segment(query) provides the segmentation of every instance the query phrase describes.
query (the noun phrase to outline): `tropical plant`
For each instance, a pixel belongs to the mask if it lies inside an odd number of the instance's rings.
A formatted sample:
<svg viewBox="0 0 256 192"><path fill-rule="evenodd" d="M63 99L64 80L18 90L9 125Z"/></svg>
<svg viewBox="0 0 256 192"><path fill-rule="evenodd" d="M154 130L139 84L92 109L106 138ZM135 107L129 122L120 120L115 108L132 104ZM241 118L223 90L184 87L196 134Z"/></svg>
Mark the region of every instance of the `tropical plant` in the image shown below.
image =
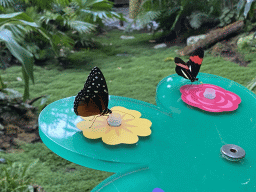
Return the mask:
<svg viewBox="0 0 256 192"><path fill-rule="evenodd" d="M122 14L119 14L113 11L112 10L113 5L114 3L110 1L106 0L75 0L72 2L72 6L76 8L74 9L79 18L84 21L94 24L98 25L99 26L103 26L103 21L107 19L116 18L120 20L125 21L125 19Z"/></svg>
<svg viewBox="0 0 256 192"><path fill-rule="evenodd" d="M50 38L46 33L44 29L39 27L29 16L24 13L20 12L9 14L4 14L0 15L0 42L4 42L7 48L15 58L17 58L22 64L22 68L23 78L25 82L25 86L23 98L24 101L29 98L29 80L30 78L34 84L33 65L34 60L33 58L33 54L24 48L20 45L24 40L25 34L31 31L35 31L39 33L45 38L53 45L53 44Z"/></svg>
<svg viewBox="0 0 256 192"><path fill-rule="evenodd" d="M34 57L40 58L40 50L47 47L44 46L49 42L55 52L71 47L74 45L74 41L63 33L61 30L65 31L65 27L72 30L76 31L80 34L87 34L97 26L92 23L102 24L102 20L105 19L114 17L122 19L122 16L110 10L114 4L106 0L73 0L72 2L69 0L49 0L45 1L37 0L31 0L32 4L40 8L40 10L46 9L40 13L35 14L36 8L26 9L26 12L31 14L32 16L37 22L36 22L24 12L17 12L9 14L0 14L0 42L4 42L6 47L14 57L18 59L22 64L22 71L25 84L23 99L24 101L29 98L29 78L34 83L33 69ZM18 0L0 0L0 10L5 6L14 5L12 4ZM27 0L21 0L28 4L31 2ZM52 12L48 8L53 8ZM4 63L3 58L1 63ZM40 16L39 21L37 18Z"/></svg>
<svg viewBox="0 0 256 192"><path fill-rule="evenodd" d="M237 13L236 9L224 8L221 16L219 17L220 21L219 27L222 27L234 22L235 21L238 19L237 14Z"/></svg>
<svg viewBox="0 0 256 192"><path fill-rule="evenodd" d="M207 19L211 19L218 14L219 4L215 3L212 1L207 1L202 5L201 1L193 0L165 1L153 1L145 0L140 6L138 15L135 18L133 22L138 21L144 25L145 25L151 21L154 20L159 23L159 27L155 32L159 30L163 30L163 35L171 31L175 31L176 32L185 27L191 27L195 29L199 28L203 22L207 21ZM188 20L188 23L192 26L186 26L185 20ZM215 0L218 1L220 0Z"/></svg>
<svg viewBox="0 0 256 192"><path fill-rule="evenodd" d="M40 21L45 22L46 26L47 25L50 23L51 20L51 24L55 24L61 31L61 29L63 30L66 25L70 29L78 31L80 33L87 33L94 29L95 29L96 26L90 23L82 21L77 19L77 15L74 13L66 12L64 11L69 11L69 9L64 9L64 10L62 14L58 13L54 13L50 11L46 10L43 15L40 19Z"/></svg>
<svg viewBox="0 0 256 192"><path fill-rule="evenodd" d="M254 28L256 27L256 23L255 25L256 19L255 11L256 7L256 3L255 0L249 0L246 2L242 0L240 0L238 4L237 3L237 7L238 17L239 17L243 16L245 23L245 31L250 31Z"/></svg>
<svg viewBox="0 0 256 192"><path fill-rule="evenodd" d="M39 12L43 11L44 10L51 10L53 5L54 4L58 4L64 6L68 5L71 1L72 0L19 0L20 2L24 2L27 6L31 7L32 6L37 8Z"/></svg>
<svg viewBox="0 0 256 192"><path fill-rule="evenodd" d="M26 165L14 163L7 159L7 166L2 167L2 169L0 177L0 184L1 192L8 192L12 191L23 192L29 192L31 191L29 185L31 183L32 179L28 176L30 169L40 160L38 159L34 162L30 164L26 164Z"/></svg>
<svg viewBox="0 0 256 192"><path fill-rule="evenodd" d="M7 7L9 7L15 4L14 0L0 0L0 6L2 6L2 8Z"/></svg>
<svg viewBox="0 0 256 192"><path fill-rule="evenodd" d="M90 32L97 30L97 26L103 26L103 20L115 17L121 20L124 20L123 16L110 10L112 9L113 3L106 0L91 0L87 1L83 0L74 0L66 7L56 4L55 3L51 11L47 10L43 12L43 14L40 19L42 26L49 30L54 31L60 30L66 33L70 37L74 40L73 42L77 48L78 45L84 47L89 46L95 44L92 40ZM69 43L65 45L71 44L71 42L67 42ZM54 39L59 37L55 36ZM65 49L63 46L61 49Z"/></svg>

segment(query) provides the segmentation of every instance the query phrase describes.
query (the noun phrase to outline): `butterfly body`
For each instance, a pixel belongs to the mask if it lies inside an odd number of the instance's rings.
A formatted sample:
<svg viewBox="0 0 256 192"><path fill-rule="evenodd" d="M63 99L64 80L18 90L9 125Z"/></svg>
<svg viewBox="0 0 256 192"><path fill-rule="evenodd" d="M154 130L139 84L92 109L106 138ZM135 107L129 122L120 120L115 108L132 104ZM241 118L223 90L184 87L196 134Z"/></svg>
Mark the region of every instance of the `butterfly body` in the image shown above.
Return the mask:
<svg viewBox="0 0 256 192"><path fill-rule="evenodd" d="M202 48L199 48L195 50L190 57L188 62L186 63L181 59L177 57L174 59L176 66L175 70L177 74L185 78L190 80L192 82L196 81L199 79L195 77L197 76L201 66L203 60L204 54L204 52Z"/></svg>
<svg viewBox="0 0 256 192"><path fill-rule="evenodd" d="M94 67L91 71L86 81L83 89L79 92L75 98L74 105L74 111L77 115L85 117L89 116L98 115L103 115L112 113L112 112L108 107L108 90L107 86L106 81L101 71L98 67Z"/></svg>

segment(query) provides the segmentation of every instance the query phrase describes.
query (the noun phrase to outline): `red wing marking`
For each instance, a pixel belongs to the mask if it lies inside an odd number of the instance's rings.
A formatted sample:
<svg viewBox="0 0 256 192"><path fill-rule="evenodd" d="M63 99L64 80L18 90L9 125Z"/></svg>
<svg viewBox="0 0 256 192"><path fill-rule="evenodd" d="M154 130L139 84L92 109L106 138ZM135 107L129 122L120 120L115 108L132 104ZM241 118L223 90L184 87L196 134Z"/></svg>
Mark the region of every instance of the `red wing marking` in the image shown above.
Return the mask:
<svg viewBox="0 0 256 192"><path fill-rule="evenodd" d="M176 65L188 70L189 70L188 66L180 63L176 63Z"/></svg>
<svg viewBox="0 0 256 192"><path fill-rule="evenodd" d="M192 56L191 55L190 60L196 64L201 65L203 60L203 59L198 56Z"/></svg>

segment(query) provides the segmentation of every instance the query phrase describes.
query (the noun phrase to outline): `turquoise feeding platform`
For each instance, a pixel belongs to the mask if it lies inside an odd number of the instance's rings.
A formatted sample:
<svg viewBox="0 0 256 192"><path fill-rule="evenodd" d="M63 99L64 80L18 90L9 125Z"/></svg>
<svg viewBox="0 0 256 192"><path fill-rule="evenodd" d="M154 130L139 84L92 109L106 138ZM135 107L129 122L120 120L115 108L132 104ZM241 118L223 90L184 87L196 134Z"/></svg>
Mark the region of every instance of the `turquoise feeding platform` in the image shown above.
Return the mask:
<svg viewBox="0 0 256 192"><path fill-rule="evenodd" d="M39 133L42 140L47 147L55 153L67 160L83 166L99 170L118 173L109 178L118 182L120 181L115 179L125 174L124 180L138 176L142 178L137 181L137 186L139 191L152 191L157 185L157 181L149 172L148 167L154 156L158 154L158 144L162 139L162 135L167 133L168 129L158 132L162 126L167 127L173 122L170 114L156 106L145 102L123 97L113 96L109 96L109 108L116 106L121 106L141 112L143 118L149 119L152 123L151 129L154 134L146 137L140 137L139 141L135 144L122 144L110 146L103 143L101 139L93 140L85 138L80 130L76 126L77 123L83 119L76 115L73 110L74 97L65 98L54 102L47 106L41 113L39 117ZM111 184L106 185L101 191L109 191L112 187L117 186L118 191L128 191L134 189L132 188L126 189L127 186L122 184L123 181L121 179L119 186ZM148 180L152 180L151 184L145 187L143 184ZM159 121L163 122L160 124L157 122ZM128 174L126 173L134 173L135 174Z"/></svg>
<svg viewBox="0 0 256 192"><path fill-rule="evenodd" d="M110 95L109 100L109 108L116 106L121 106L138 111L142 114L141 118L146 118L152 122L151 135L146 137L140 137L136 144L107 145L99 139L93 140L85 138L82 133L75 125L83 119L73 113L74 97L65 98L54 102L47 106L41 113L39 117L39 134L45 145L55 153L69 161L89 168L116 173L95 187L91 192L132 192L136 191L145 192L200 192L233 191L240 192L256 190L256 140L256 95L241 85L233 81L214 75L199 73L198 77L203 83L216 85L236 94L241 98L241 102L236 110L232 111L216 113L208 112L184 103L181 98L180 87L191 82L175 74L165 78L158 84L156 98L157 106L133 99ZM222 156L221 147L227 144L233 144L242 147L246 154L244 158L238 161L232 161Z"/></svg>

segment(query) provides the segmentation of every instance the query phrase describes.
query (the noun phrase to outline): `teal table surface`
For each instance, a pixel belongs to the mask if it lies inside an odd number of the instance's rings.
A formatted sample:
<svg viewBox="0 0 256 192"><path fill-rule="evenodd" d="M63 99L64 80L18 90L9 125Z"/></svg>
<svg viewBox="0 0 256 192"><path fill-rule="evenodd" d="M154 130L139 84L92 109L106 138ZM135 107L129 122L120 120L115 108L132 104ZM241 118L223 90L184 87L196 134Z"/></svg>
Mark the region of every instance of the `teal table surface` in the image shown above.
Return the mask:
<svg viewBox="0 0 256 192"><path fill-rule="evenodd" d="M74 97L65 98L52 103L43 110L39 117L39 130L40 136L47 147L60 156L70 161L86 167L116 173L99 184L93 191L127 192L139 191L144 192L199 192L234 191L238 192L251 191L256 191L256 141L256 96L244 87L233 81L213 75L199 73L198 78L205 83L217 85L240 96L242 101L239 105L238 109L232 112L215 113L205 112L194 107L189 107L180 99L181 95L179 90L181 86L190 83L177 75L172 75L163 79L157 87L156 101L158 106L153 105L145 102L123 97L109 96L109 108L116 106L121 106L142 112L141 118L149 119L152 123L150 137L139 137L139 141L135 144L123 144L112 146L104 144L101 139L93 140L84 137L76 125L82 119L74 114L73 107ZM221 156L220 149L224 144L234 144L243 148L246 153L245 158L239 161L229 161Z"/></svg>
<svg viewBox="0 0 256 192"><path fill-rule="evenodd" d="M39 117L39 133L42 140L46 145L47 147L60 156L70 161L80 165L95 169L112 172L120 172L136 165L145 165L149 163L153 156L157 154L157 143L160 138L161 141L161 134L169 131L164 128L161 133L157 131L163 126L167 127L173 121L169 113L164 112L164 110L154 105L145 102L123 97L113 96L109 96L109 108L116 106L121 106L135 110L140 111L142 115L141 118L149 119L152 123L151 130L153 134L146 137L139 137L139 141L135 144L130 144L108 145L103 143L101 139L88 139L82 135L82 131L75 126L78 122L84 120L80 117L75 115L73 108L74 97L65 98L54 102L47 106L41 113ZM163 122L160 124L156 123L159 121Z"/></svg>

